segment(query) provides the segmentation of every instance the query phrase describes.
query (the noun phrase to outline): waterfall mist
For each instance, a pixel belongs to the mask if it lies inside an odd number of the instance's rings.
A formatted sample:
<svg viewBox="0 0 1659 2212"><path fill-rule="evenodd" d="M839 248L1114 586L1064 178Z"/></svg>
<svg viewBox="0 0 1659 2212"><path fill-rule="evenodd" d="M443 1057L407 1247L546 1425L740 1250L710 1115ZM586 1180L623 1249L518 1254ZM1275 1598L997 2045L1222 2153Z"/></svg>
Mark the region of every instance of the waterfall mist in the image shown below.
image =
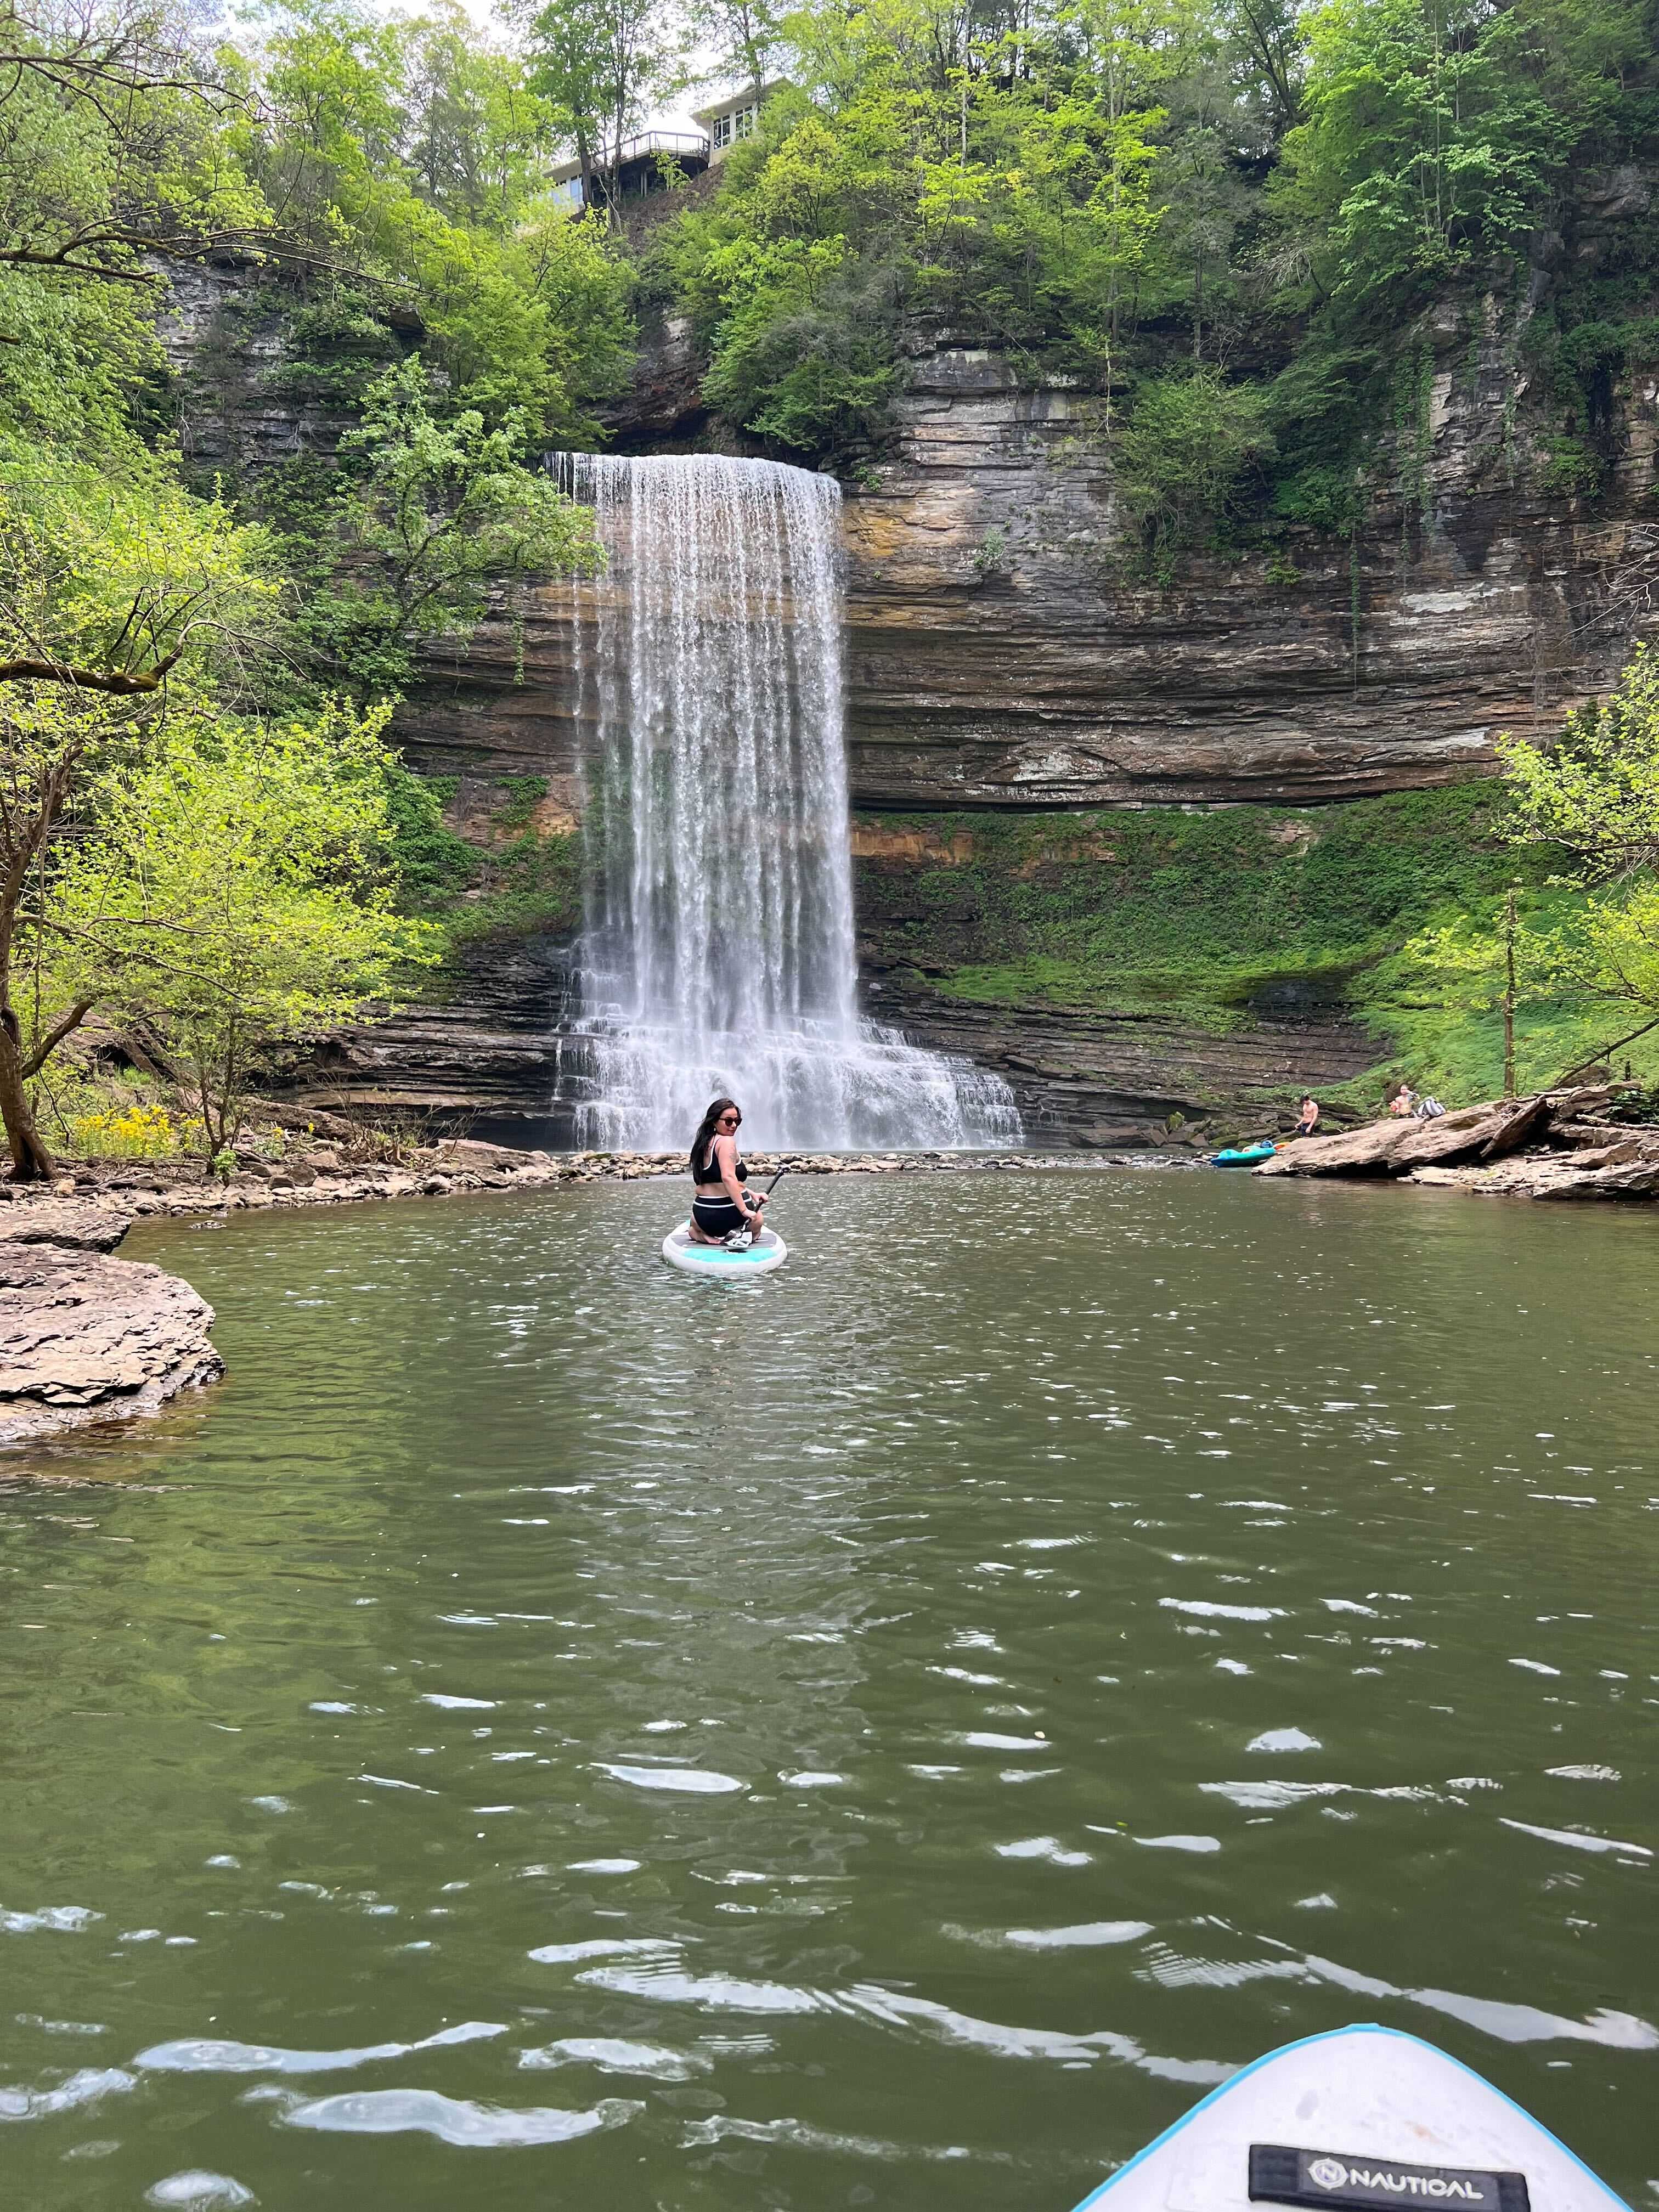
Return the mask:
<svg viewBox="0 0 1659 2212"><path fill-rule="evenodd" d="M727 1091L741 1100L750 1146L826 1149L981 1147L1017 1142L1020 1127L1006 1085L967 1062L921 1050L858 1017L844 741L839 489L831 479L780 464L708 456L640 459L567 455L559 464L568 488L594 509L610 562L605 576L578 587L578 713L588 726L588 917L579 962L580 1016L562 1048L561 1087L582 1145L661 1150L686 1142L711 1096Z"/></svg>

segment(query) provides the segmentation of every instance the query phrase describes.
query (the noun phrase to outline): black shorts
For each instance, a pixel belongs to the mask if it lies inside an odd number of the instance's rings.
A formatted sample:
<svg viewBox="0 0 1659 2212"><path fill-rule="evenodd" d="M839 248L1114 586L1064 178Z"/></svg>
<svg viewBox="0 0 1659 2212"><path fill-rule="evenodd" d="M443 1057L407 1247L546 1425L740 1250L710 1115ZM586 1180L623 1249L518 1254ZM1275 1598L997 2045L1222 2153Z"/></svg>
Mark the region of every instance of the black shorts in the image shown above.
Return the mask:
<svg viewBox="0 0 1659 2212"><path fill-rule="evenodd" d="M726 1194L716 1197L695 1196L692 1207L692 1218L696 1226L706 1237L722 1237L732 1231L753 1225L750 1216L741 1209Z"/></svg>

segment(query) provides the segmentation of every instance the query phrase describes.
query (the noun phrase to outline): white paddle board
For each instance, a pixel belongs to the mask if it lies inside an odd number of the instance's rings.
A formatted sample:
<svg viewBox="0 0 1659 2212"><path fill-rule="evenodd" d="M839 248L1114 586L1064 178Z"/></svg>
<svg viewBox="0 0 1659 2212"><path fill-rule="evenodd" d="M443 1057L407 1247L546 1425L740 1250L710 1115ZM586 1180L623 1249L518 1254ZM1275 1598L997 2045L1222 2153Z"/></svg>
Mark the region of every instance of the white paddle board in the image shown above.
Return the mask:
<svg viewBox="0 0 1659 2212"><path fill-rule="evenodd" d="M729 1281L750 1280L777 1270L787 1257L787 1247L781 1237L773 1230L763 1228L747 1250L735 1250L722 1245L708 1245L693 1241L689 1222L679 1224L662 1243L662 1255L670 1264L687 1273Z"/></svg>
<svg viewBox="0 0 1659 2212"><path fill-rule="evenodd" d="M1443 2212L1628 2212L1623 2202L1546 2128L1471 2069L1414 2036L1373 2025L1356 2025L1290 2044L1244 2067L1084 2199L1077 2212L1250 2212L1262 2206L1290 2206L1305 2212L1376 2212L1406 2204L1437 2206Z"/></svg>

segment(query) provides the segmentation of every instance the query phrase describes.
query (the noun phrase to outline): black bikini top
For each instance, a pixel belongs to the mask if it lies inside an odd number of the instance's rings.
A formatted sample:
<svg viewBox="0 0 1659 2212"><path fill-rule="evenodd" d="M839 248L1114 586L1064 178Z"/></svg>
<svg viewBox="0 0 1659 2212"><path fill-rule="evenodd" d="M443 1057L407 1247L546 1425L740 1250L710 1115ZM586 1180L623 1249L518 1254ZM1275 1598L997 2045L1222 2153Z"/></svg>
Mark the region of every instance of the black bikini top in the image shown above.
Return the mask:
<svg viewBox="0 0 1659 2212"><path fill-rule="evenodd" d="M706 1158L701 1163L695 1149L690 1156L690 1164L694 1185L702 1186L720 1181L714 1150L716 1139L710 1139ZM735 1163L735 1177L740 1184L746 1183L749 1173L740 1157Z"/></svg>

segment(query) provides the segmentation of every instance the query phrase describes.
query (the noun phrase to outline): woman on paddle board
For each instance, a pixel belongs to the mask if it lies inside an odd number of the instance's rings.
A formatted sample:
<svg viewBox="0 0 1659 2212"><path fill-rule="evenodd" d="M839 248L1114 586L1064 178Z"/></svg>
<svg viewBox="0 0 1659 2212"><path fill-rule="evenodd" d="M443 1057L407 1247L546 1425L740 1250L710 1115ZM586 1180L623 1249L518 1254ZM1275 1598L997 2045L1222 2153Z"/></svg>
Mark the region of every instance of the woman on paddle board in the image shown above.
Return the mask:
<svg viewBox="0 0 1659 2212"><path fill-rule="evenodd" d="M742 1118L734 1101L722 1097L710 1103L695 1137L689 1158L695 1188L691 1224L694 1239L705 1243L720 1243L730 1232L745 1229L758 1234L766 1197L744 1191L748 1171L738 1154L736 1133Z"/></svg>

